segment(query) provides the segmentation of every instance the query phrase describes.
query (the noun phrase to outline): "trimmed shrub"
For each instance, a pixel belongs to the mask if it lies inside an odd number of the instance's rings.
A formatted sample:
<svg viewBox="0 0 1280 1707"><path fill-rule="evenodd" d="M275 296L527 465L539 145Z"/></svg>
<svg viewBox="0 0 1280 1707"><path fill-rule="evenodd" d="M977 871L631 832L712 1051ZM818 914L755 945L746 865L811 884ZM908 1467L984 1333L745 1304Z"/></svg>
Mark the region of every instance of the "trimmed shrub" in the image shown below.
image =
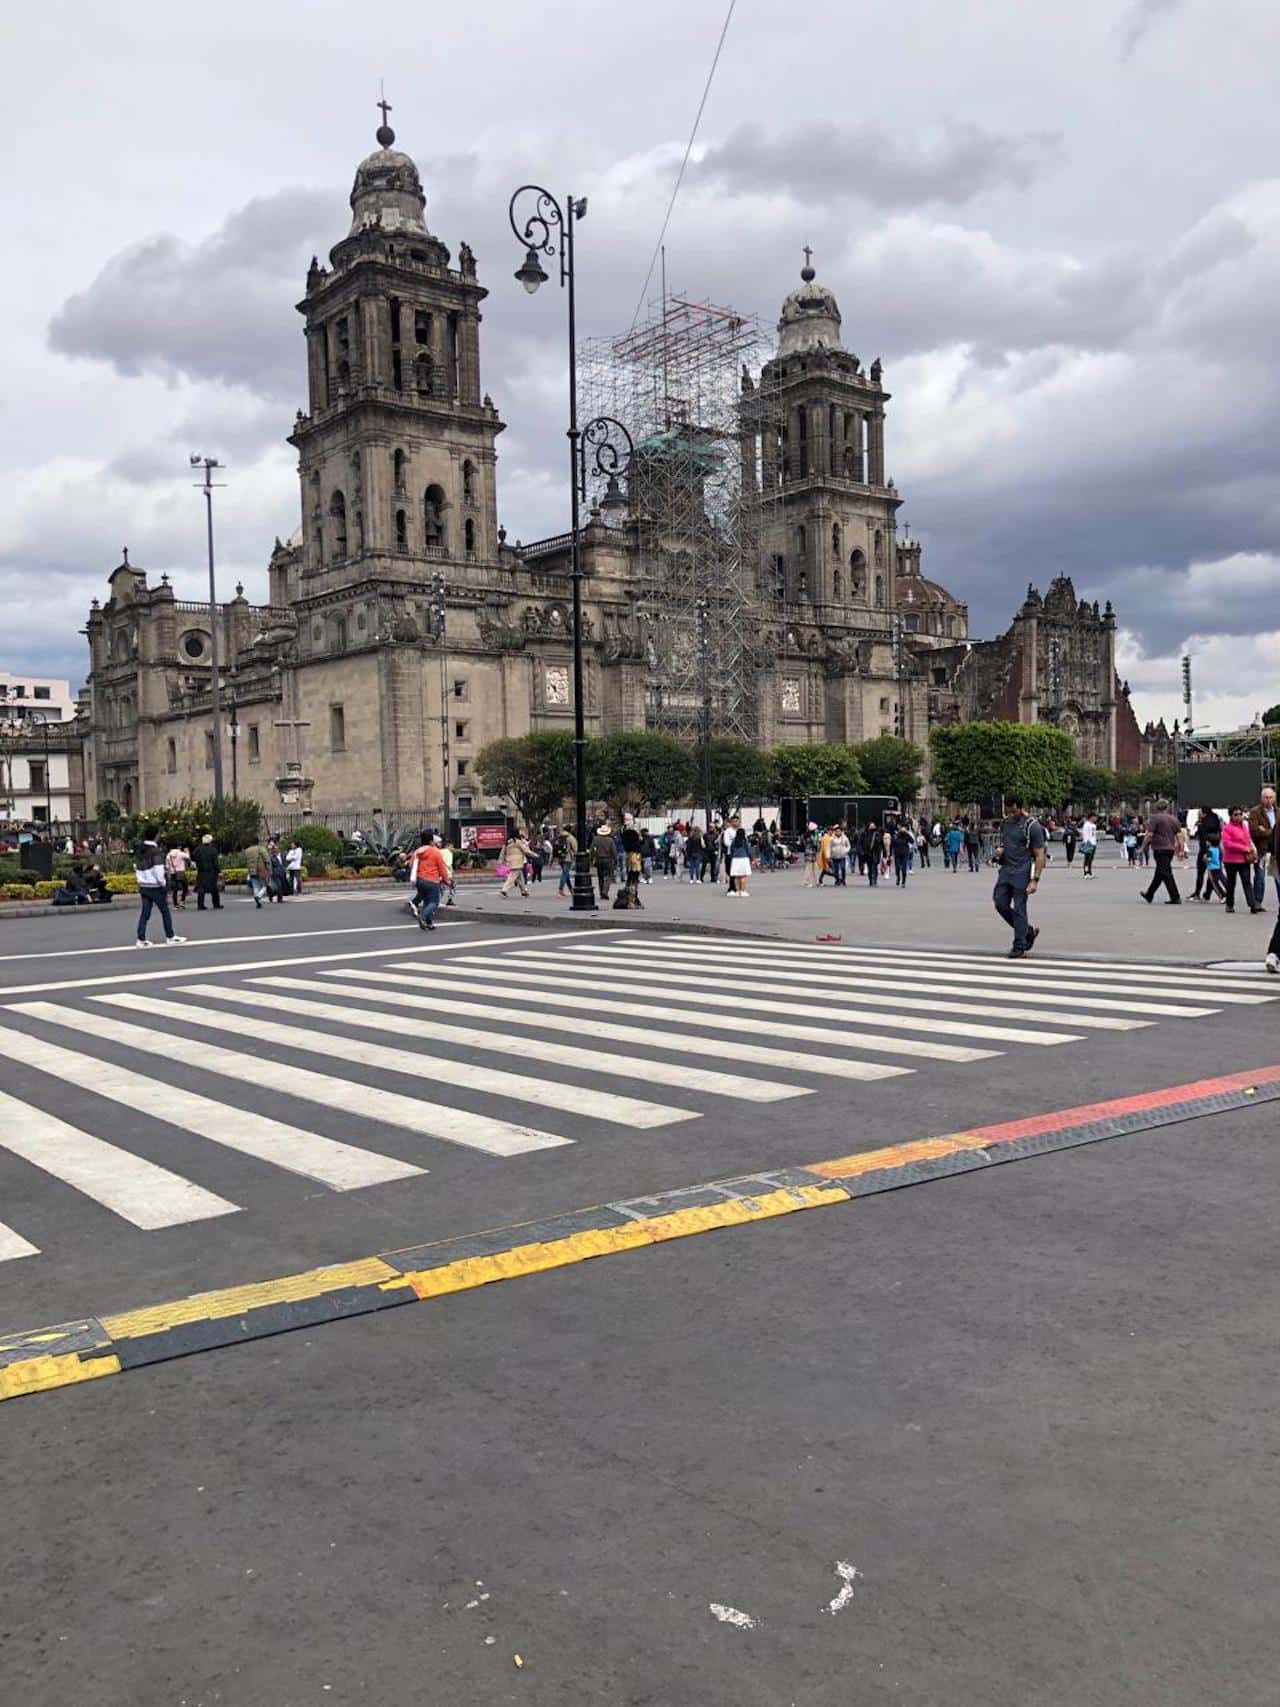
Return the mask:
<svg viewBox="0 0 1280 1707"><path fill-rule="evenodd" d="M112 873L106 874L106 880L108 892L114 895L121 894L137 894L137 884L135 875L131 871L126 873Z"/></svg>
<svg viewBox="0 0 1280 1707"><path fill-rule="evenodd" d="M248 873L247 868L228 867L223 869L221 875L227 886L242 885L247 881Z"/></svg>
<svg viewBox="0 0 1280 1707"><path fill-rule="evenodd" d="M12 900L29 900L35 897L35 885L16 882L7 882L0 886L0 897Z"/></svg>
<svg viewBox="0 0 1280 1707"><path fill-rule="evenodd" d="M36 897L44 899L50 898L61 890L63 886L62 882L58 880L38 880L34 886Z"/></svg>

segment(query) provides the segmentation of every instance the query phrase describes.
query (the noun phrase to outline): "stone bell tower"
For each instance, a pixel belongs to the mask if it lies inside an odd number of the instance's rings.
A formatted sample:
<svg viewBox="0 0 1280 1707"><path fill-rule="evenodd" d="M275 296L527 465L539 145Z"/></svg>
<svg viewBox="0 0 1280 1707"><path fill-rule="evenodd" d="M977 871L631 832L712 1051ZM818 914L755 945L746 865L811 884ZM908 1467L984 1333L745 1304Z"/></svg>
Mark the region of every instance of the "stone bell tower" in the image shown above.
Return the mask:
<svg viewBox="0 0 1280 1707"><path fill-rule="evenodd" d="M446 245L425 227L425 194L411 157L396 150L384 102L377 149L358 165L351 194L352 221L349 234L332 248L327 269L313 259L299 311L304 317L308 351L309 412L299 413L290 442L299 450L302 508L301 592L331 590L371 576L424 580L445 572L451 584L466 583L469 568L496 561L495 439L503 427L491 402L482 396L479 355L480 304L488 292L477 283L473 252L462 243L455 269Z"/></svg>

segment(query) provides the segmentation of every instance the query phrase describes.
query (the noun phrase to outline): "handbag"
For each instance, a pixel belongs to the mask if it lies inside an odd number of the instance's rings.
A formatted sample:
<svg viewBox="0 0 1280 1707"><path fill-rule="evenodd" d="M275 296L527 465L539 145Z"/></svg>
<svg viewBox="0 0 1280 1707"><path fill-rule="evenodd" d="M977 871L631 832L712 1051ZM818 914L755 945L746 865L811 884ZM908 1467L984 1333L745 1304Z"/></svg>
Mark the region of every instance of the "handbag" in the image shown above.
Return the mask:
<svg viewBox="0 0 1280 1707"><path fill-rule="evenodd" d="M497 877L505 879L510 875L510 867L503 861L499 861L496 865L495 869Z"/></svg>

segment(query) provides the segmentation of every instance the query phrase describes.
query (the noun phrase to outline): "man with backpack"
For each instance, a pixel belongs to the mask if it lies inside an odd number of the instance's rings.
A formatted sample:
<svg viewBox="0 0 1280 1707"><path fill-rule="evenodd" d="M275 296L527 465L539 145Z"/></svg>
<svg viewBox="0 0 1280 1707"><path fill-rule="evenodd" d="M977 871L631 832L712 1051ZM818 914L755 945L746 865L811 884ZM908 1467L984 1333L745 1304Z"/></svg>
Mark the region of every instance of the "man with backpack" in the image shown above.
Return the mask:
<svg viewBox="0 0 1280 1707"><path fill-rule="evenodd" d="M573 869L577 851L576 838L567 830L562 827L556 832L553 844L553 856L558 864L560 873L557 893L558 897L568 894L572 898L573 888Z"/></svg>
<svg viewBox="0 0 1280 1707"><path fill-rule="evenodd" d="M995 909L1014 931L1014 940L1009 952L1009 958L1023 958L1034 945L1040 930L1030 925L1027 911L1030 894L1036 892L1045 862L1046 840L1044 830L1037 820L1029 815L1021 798L1015 795L1006 799L1006 815L994 853L994 861L999 869L992 897Z"/></svg>

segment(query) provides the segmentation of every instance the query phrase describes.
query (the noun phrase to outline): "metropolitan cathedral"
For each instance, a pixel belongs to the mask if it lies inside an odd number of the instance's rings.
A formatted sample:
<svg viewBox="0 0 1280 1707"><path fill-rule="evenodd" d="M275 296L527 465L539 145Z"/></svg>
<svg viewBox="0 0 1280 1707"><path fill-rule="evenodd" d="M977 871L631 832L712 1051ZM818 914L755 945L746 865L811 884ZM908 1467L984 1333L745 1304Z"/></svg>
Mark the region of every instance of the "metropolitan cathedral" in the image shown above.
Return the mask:
<svg viewBox="0 0 1280 1707"><path fill-rule="evenodd" d="M273 811L436 816L447 797L458 818L493 805L475 772L475 755L495 737L573 728L569 536L513 545L499 522L496 446L504 424L481 378L481 306L487 294L467 243L454 256L427 227L420 175L383 116L375 149L354 174L351 229L305 277L306 401L288 438L298 455L301 525L270 554L268 604L237 596L216 608L226 783ZM901 497L885 473L885 390L879 361L865 369L842 343L839 305L807 264L780 314L776 352L759 376L743 375L744 395L767 391L777 407L743 453L743 499L757 515L741 620L750 633L752 738L762 746L904 734L925 746L931 723L989 716L1056 723L1072 733L1081 759L1125 770L1151 761L1162 731L1140 732L1115 669L1115 614L1076 598L1067 578L1027 592L1008 631L994 641L970 641L966 606L922 573L920 545L896 529ZM164 574L155 585L127 553L87 618L91 660L85 717L85 795L135 812L212 791L211 607L179 597ZM589 736L661 725L662 681L644 589L653 534L638 503L616 488L582 525L586 725Z"/></svg>

